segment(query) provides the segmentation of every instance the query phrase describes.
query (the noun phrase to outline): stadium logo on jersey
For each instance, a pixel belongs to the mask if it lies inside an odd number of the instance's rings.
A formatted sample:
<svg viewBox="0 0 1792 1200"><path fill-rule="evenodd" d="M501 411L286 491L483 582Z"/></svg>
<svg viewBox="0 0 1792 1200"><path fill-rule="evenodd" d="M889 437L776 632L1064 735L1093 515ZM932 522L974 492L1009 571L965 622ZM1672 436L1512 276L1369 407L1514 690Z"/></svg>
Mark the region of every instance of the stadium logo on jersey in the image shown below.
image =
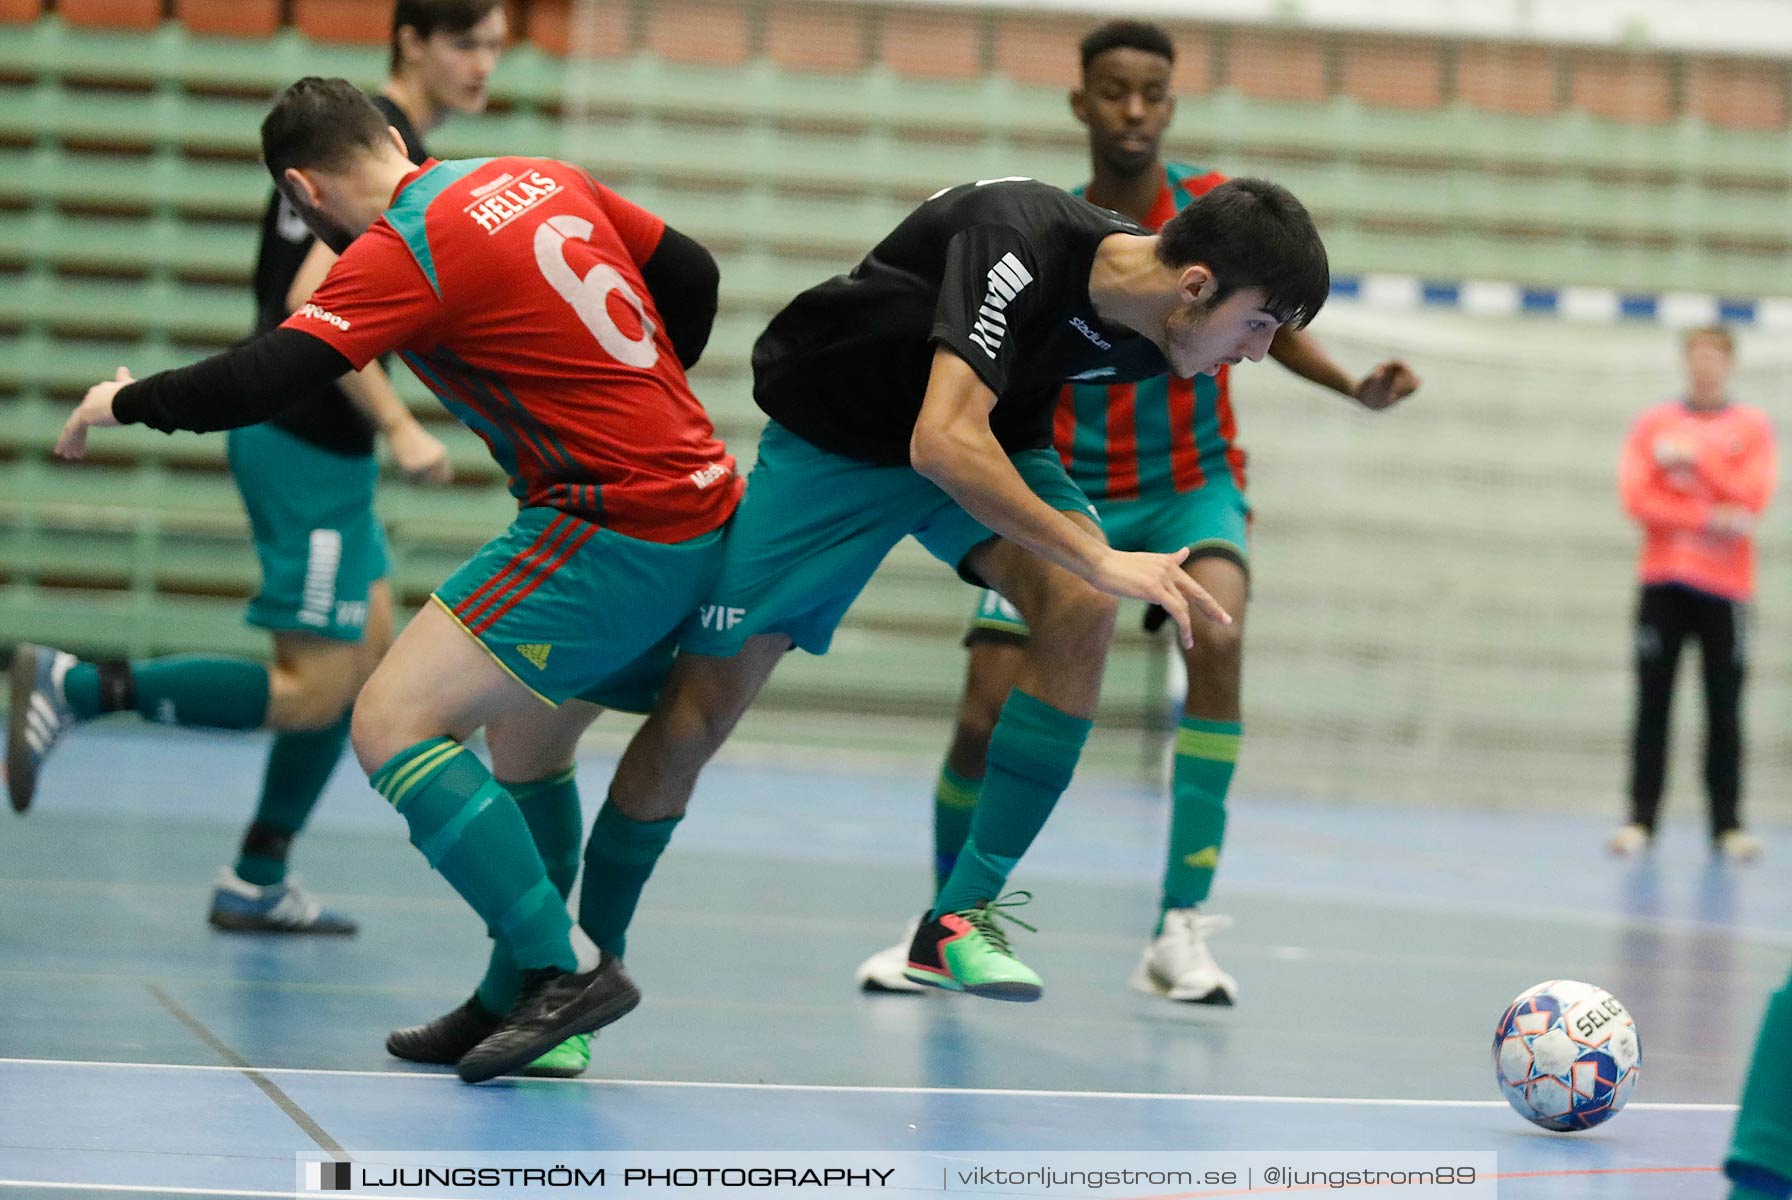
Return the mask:
<svg viewBox="0 0 1792 1200"><path fill-rule="evenodd" d="M700 490L707 488L716 482L729 477L732 473L729 467L720 463L709 465L698 471L691 473L690 477L694 485Z"/></svg>
<svg viewBox="0 0 1792 1200"><path fill-rule="evenodd" d="M307 302L298 311L296 315L321 321L346 332L351 328L351 322L312 303Z"/></svg>
<svg viewBox="0 0 1792 1200"><path fill-rule="evenodd" d="M508 181L511 185L477 199L462 210L471 217L489 234L494 234L547 198L563 190L557 181L533 170L527 178ZM507 178L501 178L492 184L504 184Z"/></svg>
<svg viewBox="0 0 1792 1200"><path fill-rule="evenodd" d="M992 360L997 357L1007 330L1006 308L1020 292L1033 282L1033 278L1013 253L1009 251L987 273L988 290L969 336Z"/></svg>
<svg viewBox="0 0 1792 1200"><path fill-rule="evenodd" d="M1072 317L1069 322L1070 326L1075 329L1098 348L1104 351L1111 351L1113 347L1111 342L1103 338L1079 317Z"/></svg>

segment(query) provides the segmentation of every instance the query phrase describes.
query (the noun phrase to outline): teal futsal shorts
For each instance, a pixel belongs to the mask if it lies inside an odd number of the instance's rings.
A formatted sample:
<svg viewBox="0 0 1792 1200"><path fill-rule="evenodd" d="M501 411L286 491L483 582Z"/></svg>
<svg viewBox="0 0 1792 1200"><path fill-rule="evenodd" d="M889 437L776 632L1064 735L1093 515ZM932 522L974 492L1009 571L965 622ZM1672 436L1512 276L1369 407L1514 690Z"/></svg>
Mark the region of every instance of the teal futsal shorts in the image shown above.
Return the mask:
<svg viewBox="0 0 1792 1200"><path fill-rule="evenodd" d="M1233 561L1248 573L1248 533L1250 510L1242 492L1228 484L1211 484L1189 492L1125 501L1100 501L1095 504L1111 546L1122 551L1168 553L1188 546L1191 561L1204 557L1220 557ZM1028 626L1014 606L991 589L982 589L964 643L968 646L982 641L1024 643L1029 635Z"/></svg>
<svg viewBox="0 0 1792 1200"><path fill-rule="evenodd" d="M551 706L574 698L629 712L649 712L674 658L680 627L711 591L721 570L724 532L720 529L680 543L656 543L627 537L576 516L546 507L522 508L506 532L480 549L432 594L432 599L486 649L498 665Z"/></svg>
<svg viewBox="0 0 1792 1200"><path fill-rule="evenodd" d="M262 576L261 589L248 605L247 623L274 631L302 631L344 641L358 642L365 632L370 586L390 573L387 541L372 507L379 466L372 456L344 455L323 449L277 427L265 424L232 430L228 435L228 463L249 518Z"/></svg>
<svg viewBox="0 0 1792 1200"><path fill-rule="evenodd" d="M826 653L837 625L884 558L903 537L913 535L932 555L964 576L964 559L974 547L997 536L958 506L943 490L910 467L871 464L824 451L774 422L766 425L744 497L729 534L720 581L685 632L681 648L693 654L725 657L735 655L750 636L787 634L797 647L816 655ZM1011 454L1011 460L1031 490L1054 509L1100 518L1050 449Z"/></svg>

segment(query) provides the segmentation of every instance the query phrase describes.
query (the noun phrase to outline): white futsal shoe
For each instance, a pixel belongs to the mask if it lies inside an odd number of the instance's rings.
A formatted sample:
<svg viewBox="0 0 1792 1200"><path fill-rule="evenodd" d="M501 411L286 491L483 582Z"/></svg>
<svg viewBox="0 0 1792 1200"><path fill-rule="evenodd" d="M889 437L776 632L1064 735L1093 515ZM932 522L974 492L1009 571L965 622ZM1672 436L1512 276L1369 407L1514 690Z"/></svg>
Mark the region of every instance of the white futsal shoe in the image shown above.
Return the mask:
<svg viewBox="0 0 1792 1200"><path fill-rule="evenodd" d="M1651 831L1641 824L1631 823L1620 827L1610 836L1606 844L1608 852L1615 857L1626 858L1637 857L1649 849L1652 839Z"/></svg>
<svg viewBox="0 0 1792 1200"><path fill-rule="evenodd" d="M1764 844L1757 836L1741 828L1735 828L1718 835L1714 841L1714 850L1725 859L1736 862L1748 863L1758 860L1764 852Z"/></svg>
<svg viewBox="0 0 1792 1200"><path fill-rule="evenodd" d="M899 942L871 955L860 964L855 973L855 982L862 991L873 993L919 993L935 990L909 980L903 972L908 962L911 945L919 926L919 916L909 921Z"/></svg>
<svg viewBox="0 0 1792 1200"><path fill-rule="evenodd" d="M1148 944L1129 980L1129 986L1142 993L1178 1002L1219 1007L1232 1007L1237 1001L1237 981L1219 967L1207 945L1208 936L1230 927L1231 917L1203 914L1191 907L1166 911L1161 933Z"/></svg>

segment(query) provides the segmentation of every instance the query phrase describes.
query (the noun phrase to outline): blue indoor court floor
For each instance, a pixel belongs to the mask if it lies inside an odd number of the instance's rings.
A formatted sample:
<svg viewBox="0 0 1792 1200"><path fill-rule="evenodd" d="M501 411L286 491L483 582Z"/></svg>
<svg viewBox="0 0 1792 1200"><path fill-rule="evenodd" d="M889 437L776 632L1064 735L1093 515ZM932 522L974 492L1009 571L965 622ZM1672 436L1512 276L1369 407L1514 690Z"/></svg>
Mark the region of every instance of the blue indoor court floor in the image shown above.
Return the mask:
<svg viewBox="0 0 1792 1200"><path fill-rule="evenodd" d="M487 944L476 921L406 842L402 823L346 763L294 856L307 883L364 922L356 939L273 940L212 932L202 921L210 874L231 856L259 776L262 741L124 726L80 730L56 753L28 817L0 820L0 1200L29 1195L290 1195L301 1151L545 1151L1420 1151L1497 1153L1502 1199L1718 1200L1725 1192L1717 1171L1760 1011L1791 965L1792 840L1769 828L1767 863L1751 868L1711 863L1688 814L1642 864L1603 856L1605 803L1571 814L1454 812L1237 796L1214 907L1237 921L1214 945L1242 991L1234 1012L1192 1011L1131 993L1124 984L1149 928L1166 810L1151 788L1078 781L1014 881L1036 892L1015 945L1048 984L1041 1003L1014 1006L941 995L865 997L852 988L851 969L925 902L931 782L927 766L717 763L646 895L628 949L643 1005L599 1037L585 1078L468 1085L385 1056L384 1033L453 1007L479 977ZM1636 1015L1645 1059L1638 1099L1609 1125L1585 1135L1554 1136L1525 1125L1497 1095L1488 1051L1494 1023L1513 994L1553 977L1582 978L1612 990ZM604 791L609 759L581 761L588 817Z"/></svg>

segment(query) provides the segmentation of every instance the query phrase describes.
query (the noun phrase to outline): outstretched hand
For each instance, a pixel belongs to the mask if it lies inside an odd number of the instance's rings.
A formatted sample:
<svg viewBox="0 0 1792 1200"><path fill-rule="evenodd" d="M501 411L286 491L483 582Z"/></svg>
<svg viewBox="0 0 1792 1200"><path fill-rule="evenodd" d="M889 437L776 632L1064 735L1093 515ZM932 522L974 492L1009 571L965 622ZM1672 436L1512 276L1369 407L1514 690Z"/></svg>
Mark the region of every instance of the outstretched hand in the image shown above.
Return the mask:
<svg viewBox="0 0 1792 1200"><path fill-rule="evenodd" d="M1180 644L1186 649L1193 647L1193 622L1195 613L1219 624L1231 624L1232 618L1182 567L1190 551L1185 547L1172 554L1111 551L1090 582L1111 594L1139 599L1161 606L1178 625Z"/></svg>
<svg viewBox="0 0 1792 1200"><path fill-rule="evenodd" d="M1372 411L1380 411L1393 406L1418 389L1420 380L1406 363L1397 359L1381 363L1358 382L1353 394L1362 406Z"/></svg>
<svg viewBox="0 0 1792 1200"><path fill-rule="evenodd" d="M119 426L120 422L113 413L113 400L118 391L134 380L127 368L120 366L113 380L96 384L87 391L80 403L68 417L55 445L54 453L63 459L78 460L86 454L87 429Z"/></svg>

